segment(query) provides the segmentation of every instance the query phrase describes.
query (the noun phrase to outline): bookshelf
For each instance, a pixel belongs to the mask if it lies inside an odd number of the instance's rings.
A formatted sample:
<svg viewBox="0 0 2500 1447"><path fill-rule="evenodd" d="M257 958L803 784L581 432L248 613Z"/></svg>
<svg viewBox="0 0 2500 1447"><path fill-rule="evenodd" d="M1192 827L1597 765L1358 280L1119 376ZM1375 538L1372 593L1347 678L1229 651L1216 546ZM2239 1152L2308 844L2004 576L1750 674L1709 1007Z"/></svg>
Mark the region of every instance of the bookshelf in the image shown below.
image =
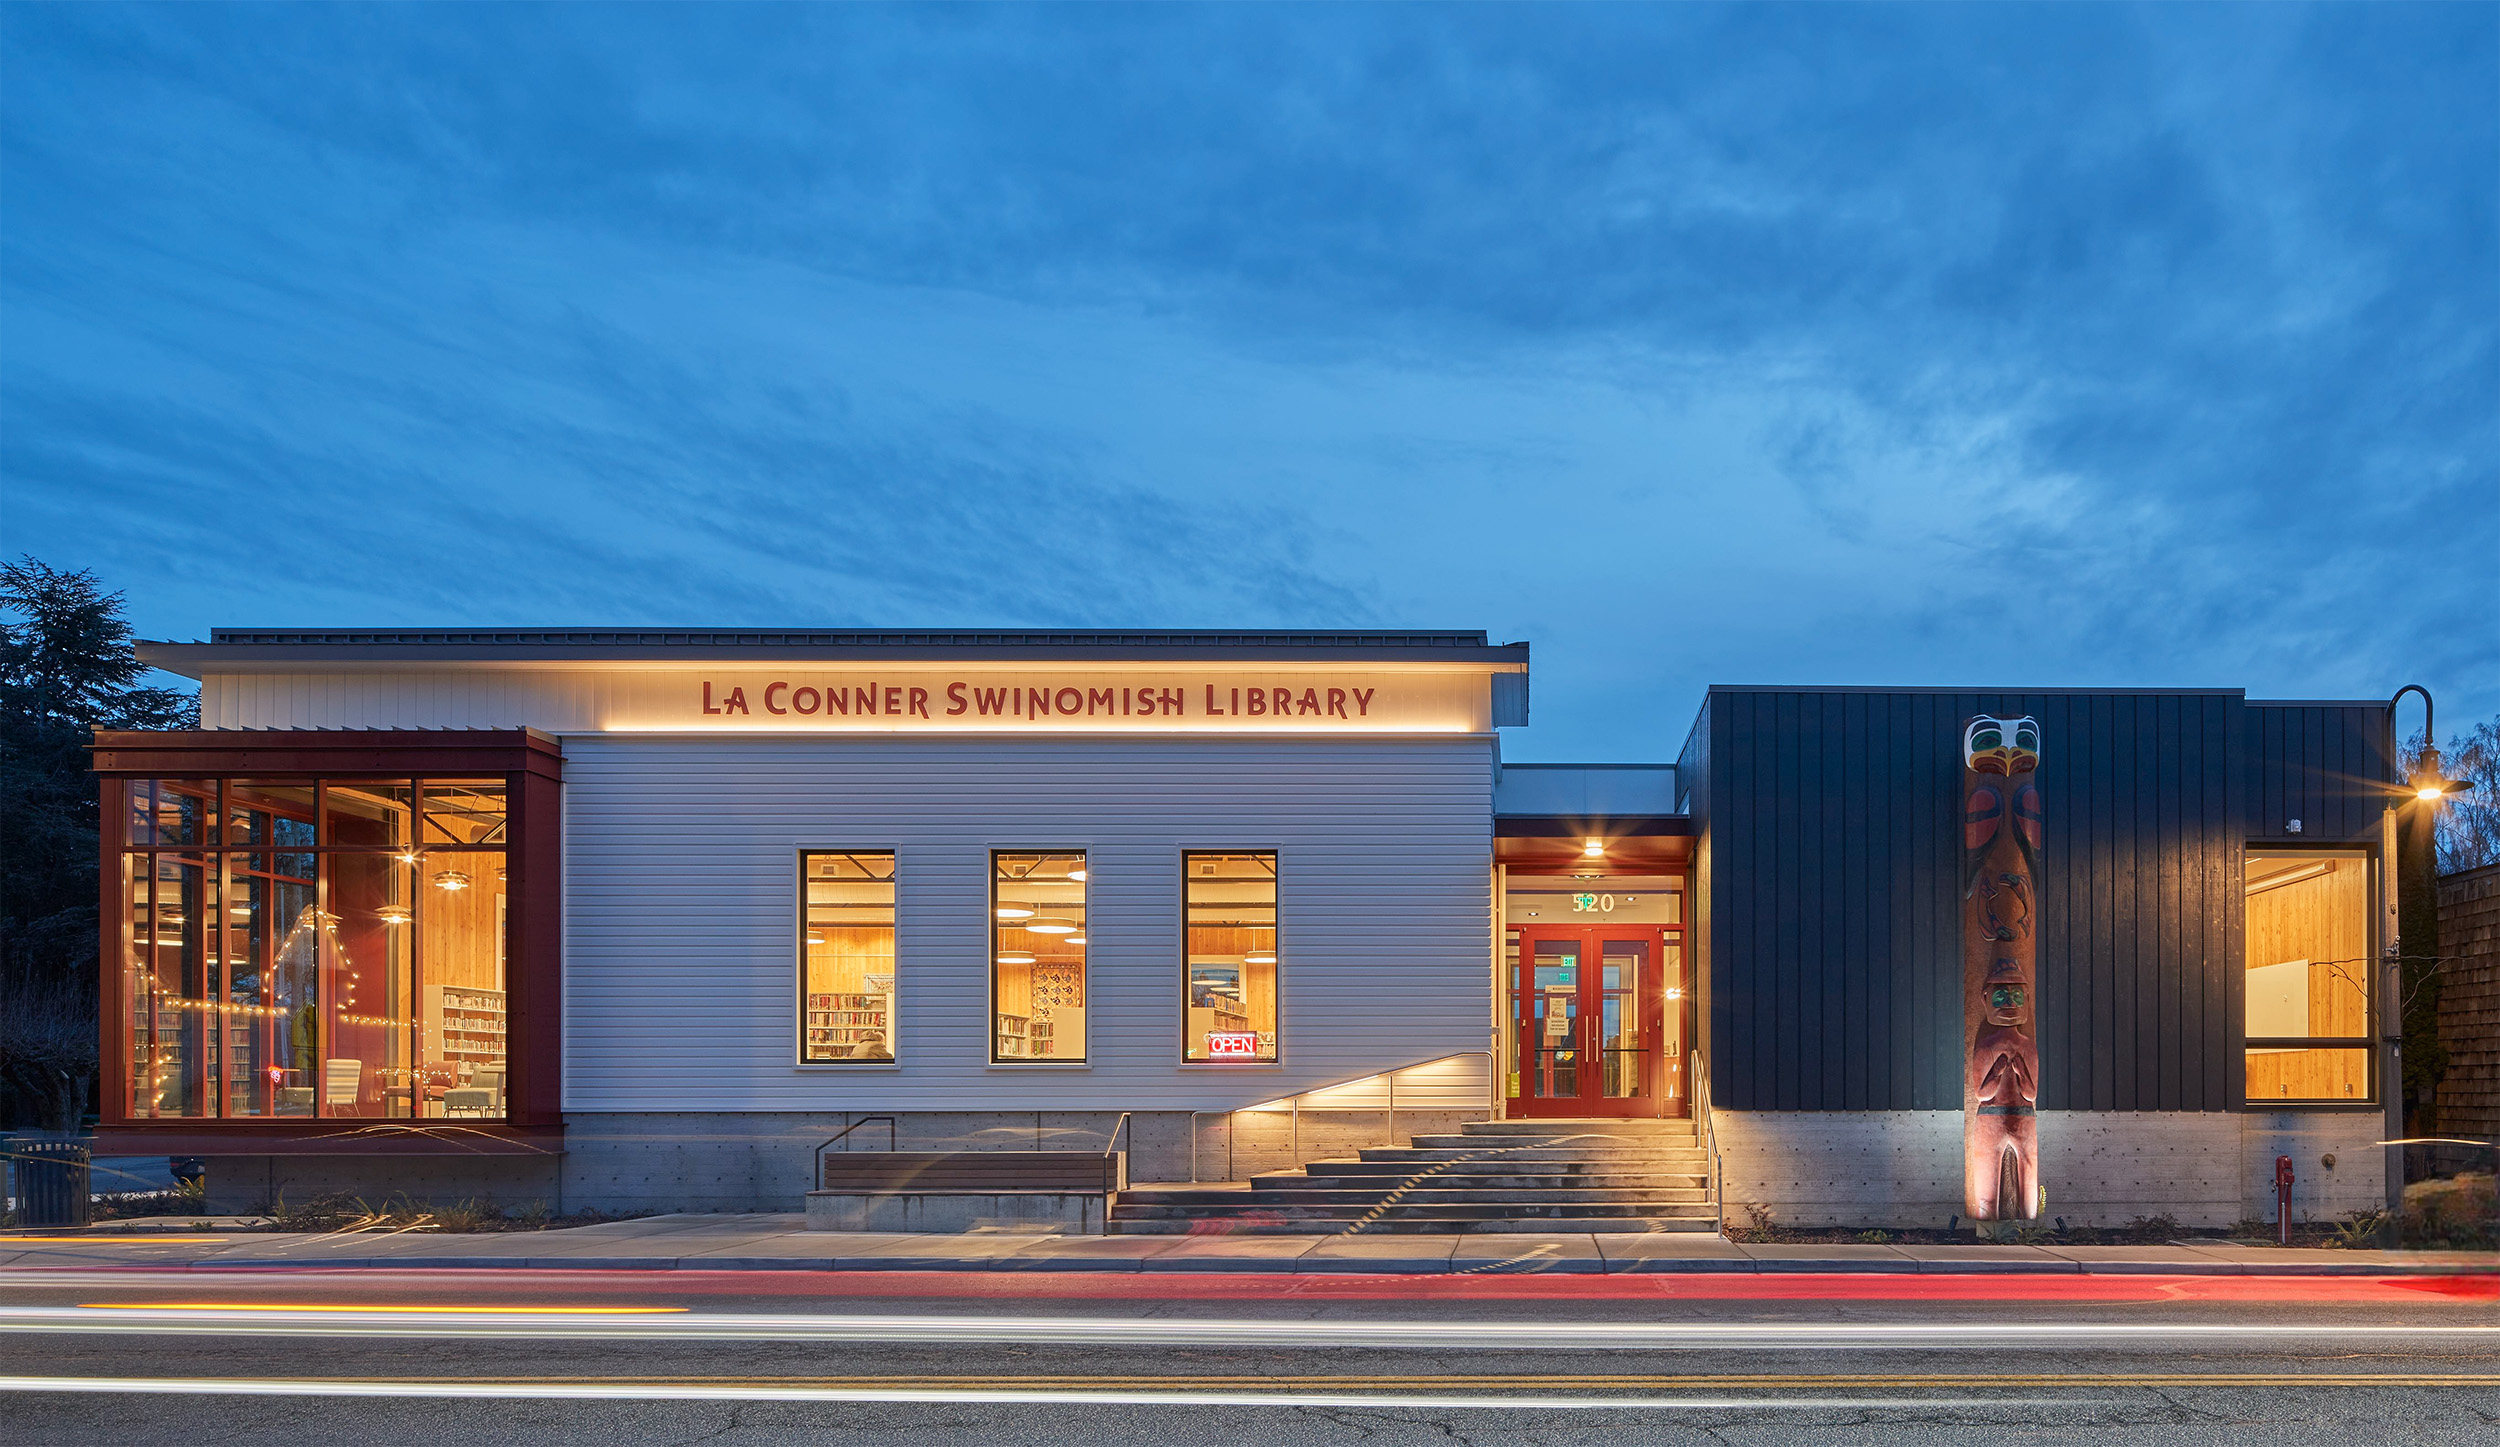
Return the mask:
<svg viewBox="0 0 2500 1447"><path fill-rule="evenodd" d="M891 1036L891 994L887 992L811 992L807 997L805 1028L807 1059L889 1058Z"/></svg>

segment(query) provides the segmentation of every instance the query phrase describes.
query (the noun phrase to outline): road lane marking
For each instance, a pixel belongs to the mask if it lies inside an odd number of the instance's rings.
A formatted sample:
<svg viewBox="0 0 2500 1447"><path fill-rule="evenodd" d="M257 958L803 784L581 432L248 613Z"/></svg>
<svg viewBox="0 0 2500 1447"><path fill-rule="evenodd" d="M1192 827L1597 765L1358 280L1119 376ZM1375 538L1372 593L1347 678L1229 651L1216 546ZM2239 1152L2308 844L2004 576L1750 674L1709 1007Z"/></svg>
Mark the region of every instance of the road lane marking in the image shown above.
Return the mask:
<svg viewBox="0 0 2500 1447"><path fill-rule="evenodd" d="M524 1306L388 1304L185 1302L97 1302L80 1304L79 1310L194 1312L363 1313L462 1315L583 1315L608 1316L683 1314L690 1308L665 1306Z"/></svg>
<svg viewBox="0 0 2500 1447"><path fill-rule="evenodd" d="M568 1382L513 1384L471 1381L424 1381L50 1377L0 1377L0 1391L27 1393L575 1400L761 1401L840 1403L920 1403L1027 1405L1157 1405L1403 1409L1669 1410L1858 1409L1932 1410L1944 1406L1999 1408L2089 1404L2085 1399L1992 1396L1955 1399L1931 1397L1568 1397L1432 1396L1396 1394L1231 1392L1199 1390L1028 1390L984 1388L901 1388Z"/></svg>

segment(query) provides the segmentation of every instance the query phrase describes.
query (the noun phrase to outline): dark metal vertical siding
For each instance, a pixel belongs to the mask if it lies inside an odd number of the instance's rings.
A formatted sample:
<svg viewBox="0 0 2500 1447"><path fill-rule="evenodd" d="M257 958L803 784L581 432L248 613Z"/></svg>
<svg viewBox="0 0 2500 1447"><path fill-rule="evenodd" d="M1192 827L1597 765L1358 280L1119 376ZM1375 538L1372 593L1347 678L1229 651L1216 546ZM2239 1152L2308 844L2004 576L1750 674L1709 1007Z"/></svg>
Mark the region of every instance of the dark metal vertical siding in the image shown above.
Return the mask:
<svg viewBox="0 0 2500 1447"><path fill-rule="evenodd" d="M1978 693L1714 689L1686 749L1697 823L1708 849L1706 965L1715 1102L1735 1110L1944 1109L1959 1105L1960 968L1959 723L1973 713L2032 714L2042 722L2048 826L2040 918L2044 1104L2052 1108L2210 1110L2230 1107L2237 1020L2245 728L2236 693Z"/></svg>
<svg viewBox="0 0 2500 1447"><path fill-rule="evenodd" d="M2389 787L2398 775L2387 749L2387 706L2374 703L2290 703L2250 702L2245 713L2246 785L2250 802L2248 837L2269 842L2378 842ZM2302 833L2293 835L2286 826L2292 818L2302 821Z"/></svg>
<svg viewBox="0 0 2500 1447"><path fill-rule="evenodd" d="M1678 760L1677 779L1694 832L1692 893L1687 903L1687 967L1694 991L1693 1012L1697 1038L1692 1045L1707 1062L1715 1060L1715 1040L1725 1038L1718 1021L1710 966L1714 917L1714 838L1711 778L1713 703L1707 695Z"/></svg>

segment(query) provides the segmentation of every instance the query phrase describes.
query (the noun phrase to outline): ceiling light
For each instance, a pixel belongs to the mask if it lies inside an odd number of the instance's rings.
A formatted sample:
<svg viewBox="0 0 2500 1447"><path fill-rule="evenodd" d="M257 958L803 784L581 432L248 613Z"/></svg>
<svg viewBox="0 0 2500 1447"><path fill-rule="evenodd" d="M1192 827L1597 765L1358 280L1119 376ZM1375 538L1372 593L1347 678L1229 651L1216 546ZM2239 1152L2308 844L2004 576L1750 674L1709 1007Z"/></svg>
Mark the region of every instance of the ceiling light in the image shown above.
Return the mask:
<svg viewBox="0 0 2500 1447"><path fill-rule="evenodd" d="M1080 927L1074 922L1066 919L1053 917L1031 918L1022 926L1030 932L1048 935L1074 935Z"/></svg>
<svg viewBox="0 0 2500 1447"><path fill-rule="evenodd" d="M1030 909L1017 906L999 906L995 911L996 917L1003 920L1022 920L1031 918L1034 912Z"/></svg>
<svg viewBox="0 0 2500 1447"><path fill-rule="evenodd" d="M376 918L386 926L402 926L410 923L413 917L413 912L409 906L402 904L386 904L376 908Z"/></svg>
<svg viewBox="0 0 2500 1447"><path fill-rule="evenodd" d="M436 887L448 891L461 891L469 887L471 879L467 873L454 870L444 870L436 873L433 878L433 882Z"/></svg>

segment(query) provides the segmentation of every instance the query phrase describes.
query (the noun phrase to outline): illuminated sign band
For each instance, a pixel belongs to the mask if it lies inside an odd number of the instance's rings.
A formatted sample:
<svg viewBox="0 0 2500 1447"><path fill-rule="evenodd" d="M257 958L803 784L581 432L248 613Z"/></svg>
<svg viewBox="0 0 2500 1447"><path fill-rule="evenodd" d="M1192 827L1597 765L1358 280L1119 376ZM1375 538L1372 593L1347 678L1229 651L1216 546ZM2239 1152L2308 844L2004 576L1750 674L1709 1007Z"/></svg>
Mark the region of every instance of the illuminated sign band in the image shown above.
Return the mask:
<svg viewBox="0 0 2500 1447"><path fill-rule="evenodd" d="M1350 722L1369 718L1379 689L1375 687L1139 683L1068 685L995 684L983 681L949 680L922 685L772 680L756 687L702 679L699 711L708 717L754 717L757 712L780 717L946 718L1035 719L1073 717L1337 719Z"/></svg>

